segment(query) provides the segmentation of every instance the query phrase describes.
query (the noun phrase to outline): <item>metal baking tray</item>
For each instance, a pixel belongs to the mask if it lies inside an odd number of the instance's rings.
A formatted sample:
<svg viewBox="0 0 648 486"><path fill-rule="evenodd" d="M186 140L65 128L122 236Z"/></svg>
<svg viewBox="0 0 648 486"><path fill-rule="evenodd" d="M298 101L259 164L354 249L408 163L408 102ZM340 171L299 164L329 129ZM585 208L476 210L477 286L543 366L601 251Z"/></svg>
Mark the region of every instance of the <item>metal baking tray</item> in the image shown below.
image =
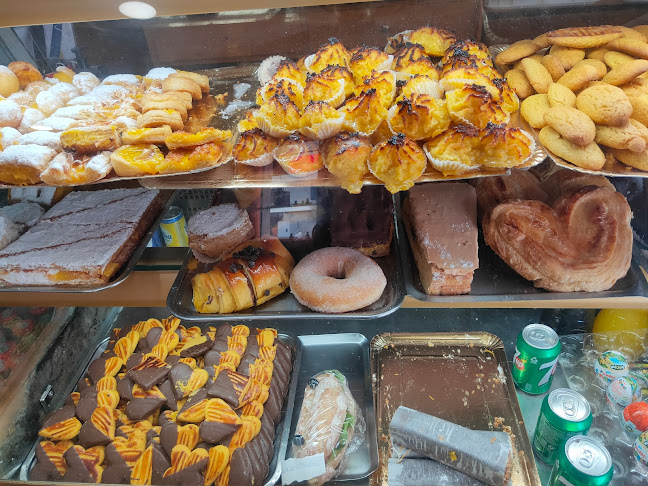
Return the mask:
<svg viewBox="0 0 648 486"><path fill-rule="evenodd" d="M275 429L275 437L273 445L273 454L268 475L265 479L263 486L274 486L279 480L281 473L280 450L285 449L289 436L297 386L297 378L299 374L302 352L302 343L293 336L283 333L278 333L278 339L292 350L293 365L288 393L284 401L280 420ZM83 377L91 362L100 356L107 347L109 336L97 346L87 360L85 366L81 368L82 372L73 378L64 394L60 396L57 405L51 409L56 409L63 405L65 399L76 387L77 382ZM37 440L20 468L19 479L30 484L45 484L41 482L30 482L28 478L31 470L36 463L35 452L39 440Z"/></svg>
<svg viewBox="0 0 648 486"><path fill-rule="evenodd" d="M531 128L521 115L519 115L520 122L520 126L532 134L536 142L536 146L542 148L546 153L558 166L583 173L608 176L613 177L633 177L648 178L648 172L628 166L618 161L602 147L607 156L606 162L604 166L601 170L594 170L583 168L569 162L554 154L541 144L538 135L539 131L532 127ZM500 53L510 46L507 44L498 44L489 47L493 59ZM503 74L502 69L498 67Z"/></svg>
<svg viewBox="0 0 648 486"><path fill-rule="evenodd" d="M290 434L291 438L294 434L304 396L304 390L309 379L323 370L338 369L347 379L350 390L358 404L366 423L365 439L356 451L349 454L346 468L332 481L339 482L357 480L366 478L378 468L378 446L376 434L376 423L373 397L371 387L371 373L369 355L369 343L365 335L354 333L334 334L303 336L299 337L302 347L302 362L297 380L297 390ZM280 454L281 459L290 457L290 441L286 441Z"/></svg>
<svg viewBox="0 0 648 486"><path fill-rule="evenodd" d="M515 486L541 486L540 480L534 463L532 449L526 432L502 341L495 335L484 332L466 333L427 333L379 334L372 339L370 346L374 397L377 408L380 466L371 478L371 485L387 485L388 472L387 465L390 454L389 427L394 412L401 405L409 407L473 429L484 430L511 430L513 442L513 451L511 484Z"/></svg>
<svg viewBox="0 0 648 486"><path fill-rule="evenodd" d="M463 295L439 296L426 294L421 283L418 270L402 220L402 195L400 201L396 201L395 207L399 223L397 227L400 241L401 263L405 286L406 294L420 301L435 303L454 303L458 304L480 302L533 301L563 299L600 299L614 297L644 296L648 294L648 282L643 275L638 260L634 256L628 273L609 290L600 292L552 292L534 287L532 283L518 274L502 260L485 242L480 227L478 244L479 268L475 271L470 293Z"/></svg>
<svg viewBox="0 0 648 486"><path fill-rule="evenodd" d="M325 168L308 177L294 177L286 173L277 162L260 168L233 162L220 165L212 170L199 173L185 174L162 178L149 178L139 180L144 187L177 189L198 188L291 187L326 186L339 186L339 180L328 172ZM248 83L251 87L239 100L255 104L256 89L260 86L256 73L259 64L254 63L199 71L209 77L212 93L229 93L228 100L232 100L233 86L238 83ZM445 176L428 164L424 172L416 181L417 183L438 181L459 180L508 174L510 169L502 169L491 171L477 171L455 176ZM229 129L235 132L238 121L244 118L248 109L240 109L227 118L223 118L222 111L216 114L210 125L222 129ZM539 164L546 159L546 153L539 143L529 160L516 168L528 168ZM381 185L384 184L371 174L367 174L363 179L365 185ZM517 126L515 117L511 126Z"/></svg>
<svg viewBox="0 0 648 486"><path fill-rule="evenodd" d="M165 190L167 191L160 191L159 197L161 198L162 206L158 214L153 220L128 259L113 276L107 283L96 286L69 286L63 285L41 286L0 286L0 292L30 292L39 293L43 292L54 293L88 293L102 291L116 286L121 283L131 274L154 234L168 209L172 204L175 199L176 195L175 191Z"/></svg>

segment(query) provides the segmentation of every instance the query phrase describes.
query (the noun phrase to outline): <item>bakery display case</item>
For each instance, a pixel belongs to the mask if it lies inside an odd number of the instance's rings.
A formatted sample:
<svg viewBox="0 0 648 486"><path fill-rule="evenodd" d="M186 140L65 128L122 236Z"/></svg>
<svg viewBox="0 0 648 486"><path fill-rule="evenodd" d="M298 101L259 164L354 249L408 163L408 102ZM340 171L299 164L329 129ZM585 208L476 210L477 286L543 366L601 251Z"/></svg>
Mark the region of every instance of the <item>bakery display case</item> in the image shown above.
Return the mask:
<svg viewBox="0 0 648 486"><path fill-rule="evenodd" d="M598 476L600 484L642 484L648 476L647 394L648 260L648 9L643 1L497 0L446 2L434 0L223 2L69 2L59 6L44 2L5 5L0 20L0 306L0 423L0 483L226 484L558 484ZM552 399L564 389L584 400L592 423L586 438L575 439ZM567 454L574 443L600 456L605 471L594 474ZM523 372L536 373L543 392L535 395ZM539 424L553 420L556 438ZM545 462L552 446L557 460Z"/></svg>

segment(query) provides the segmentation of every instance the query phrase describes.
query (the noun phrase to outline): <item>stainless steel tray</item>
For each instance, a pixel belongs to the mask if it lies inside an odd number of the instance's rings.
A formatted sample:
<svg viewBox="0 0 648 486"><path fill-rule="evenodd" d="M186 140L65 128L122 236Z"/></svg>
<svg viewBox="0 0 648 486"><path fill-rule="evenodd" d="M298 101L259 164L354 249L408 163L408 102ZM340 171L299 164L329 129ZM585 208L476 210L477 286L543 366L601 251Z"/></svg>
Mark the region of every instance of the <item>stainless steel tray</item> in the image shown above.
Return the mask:
<svg viewBox="0 0 648 486"><path fill-rule="evenodd" d="M449 296L438 296L426 294L421 283L418 270L402 220L401 203L397 200L395 207L399 223L397 227L400 241L401 261L406 294L420 301L435 303L466 303L483 302L530 301L564 299L583 299L638 296L648 295L648 283L636 258L633 258L629 272L609 290L601 292L551 292L534 287L532 283L518 274L502 260L493 251L484 241L480 229L479 238L479 268L475 271L470 294Z"/></svg>
<svg viewBox="0 0 648 486"><path fill-rule="evenodd" d="M280 451L285 449L289 436L294 405L302 353L302 344L296 337L283 333L279 333L277 338L291 349L293 360L293 367L291 373L291 379L288 394L284 400L281 416L282 417L275 429L275 437L273 445L273 454L268 475L265 479L263 486L274 486L279 480L281 473ZM92 361L101 355L106 348L111 337L107 337L97 346L89 357L84 367L79 368L83 371L72 379L65 394L61 395L59 401L53 409L62 406L66 397L76 388L76 384L84 375ZM20 468L19 479L28 484L44 484L41 482L28 481L29 473L36 463L35 452L39 440L37 440ZM61 484L78 484L65 482Z"/></svg>
<svg viewBox="0 0 648 486"><path fill-rule="evenodd" d="M300 304L289 290L262 305L231 314L201 314L196 311L192 299L193 294L191 280L194 275L211 269L213 265L198 264L193 270L188 269L195 260L189 250L168 295L167 306L174 315L184 320L191 321L279 319L295 318L302 319L365 319L385 316L393 312L400 306L404 299L403 275L400 267L399 248L399 243L395 229L389 255L374 259L381 267L387 279L387 285L381 297L371 305L357 311L340 314L317 313ZM395 219L394 224L396 229L397 223Z"/></svg>
<svg viewBox="0 0 648 486"><path fill-rule="evenodd" d="M360 407L366 423L366 433L365 440L358 449L349 455L346 467L332 482L341 482L366 478L378 468L378 450L374 404L371 388L371 372L369 358L369 342L363 335L354 333L337 334L302 336L298 337L303 347L302 354L303 359L297 380L297 390L290 434L291 438L294 434L308 380L314 375L326 369L337 369L347 378L350 390ZM289 442L288 440L280 454L281 459L290 457Z"/></svg>
<svg viewBox="0 0 648 486"><path fill-rule="evenodd" d="M497 336L484 332L466 333L427 333L379 334L371 340L371 360L374 398L377 408L380 466L371 479L371 485L387 485L388 476L387 465L390 454L389 427L394 412L401 405L409 407L473 429L488 430L509 429L513 436L513 453L510 483L514 486L541 486L540 480L533 460L533 452L526 432L502 341Z"/></svg>
<svg viewBox="0 0 648 486"><path fill-rule="evenodd" d="M176 195L175 191L167 190L159 192L162 199L162 207L157 215L153 220L128 259L115 274L110 281L104 284L96 286L69 286L63 285L41 286L0 286L0 292L30 292L39 293L43 292L54 293L88 293L102 291L116 286L123 282L133 271L154 233L157 229L167 210L172 204Z"/></svg>

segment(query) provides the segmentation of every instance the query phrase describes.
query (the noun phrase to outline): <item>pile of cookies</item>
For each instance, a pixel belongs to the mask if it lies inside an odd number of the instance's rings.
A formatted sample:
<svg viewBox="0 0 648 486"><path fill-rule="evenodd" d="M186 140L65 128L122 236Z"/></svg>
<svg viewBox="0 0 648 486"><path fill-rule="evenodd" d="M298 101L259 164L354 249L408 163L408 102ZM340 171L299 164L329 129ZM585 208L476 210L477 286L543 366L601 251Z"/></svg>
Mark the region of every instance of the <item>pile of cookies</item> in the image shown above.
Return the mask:
<svg viewBox="0 0 648 486"><path fill-rule="evenodd" d="M520 112L532 127L538 130L540 142L553 154L581 168L594 171L614 167L617 161L636 169L648 172L648 26L626 27L604 25L589 27L568 28L549 32L531 40L523 40L515 43L496 56L495 63L505 74L509 85L522 100Z"/></svg>
<svg viewBox="0 0 648 486"><path fill-rule="evenodd" d="M0 182L13 185L29 185L42 183L55 186L88 184L103 179L113 171L117 176L128 177L185 172L224 163L228 157L231 132L207 128L195 134L183 131L189 113L203 97L209 97L209 79L204 75L167 68L154 68L144 77L131 74L110 75L101 82L94 74L87 72L78 73L61 66L51 77L43 77L35 67L25 62L13 62L6 67L0 65Z"/></svg>
<svg viewBox="0 0 648 486"><path fill-rule="evenodd" d="M389 39L385 50L363 46L349 50L334 38L315 53L295 61L277 56L266 59L259 69L260 88L257 93L257 106L238 125L240 137L232 153L238 163L260 167L277 161L289 174L299 177L313 174L325 167L350 193L360 193L365 177L372 173L391 192L406 190L428 169L439 177L460 175L476 171L499 170L520 165L531 156L534 146L532 137L520 129L508 127L511 115L519 109L519 99L494 67L487 47L480 43L457 39L449 32L432 27L423 27L417 30L403 32Z"/></svg>

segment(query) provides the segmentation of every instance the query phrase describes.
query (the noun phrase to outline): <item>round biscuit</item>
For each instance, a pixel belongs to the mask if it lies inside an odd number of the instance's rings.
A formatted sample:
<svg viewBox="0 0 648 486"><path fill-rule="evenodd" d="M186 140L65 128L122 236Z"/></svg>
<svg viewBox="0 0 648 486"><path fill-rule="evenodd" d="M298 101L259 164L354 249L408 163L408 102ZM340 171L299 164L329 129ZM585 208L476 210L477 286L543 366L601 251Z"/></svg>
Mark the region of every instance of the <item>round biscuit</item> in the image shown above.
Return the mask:
<svg viewBox="0 0 648 486"><path fill-rule="evenodd" d="M598 79L602 78L608 73L607 67L604 62L594 59L585 59L580 61L575 65L573 69L577 68L583 65L588 65L593 67L597 69L597 73Z"/></svg>
<svg viewBox="0 0 648 486"><path fill-rule="evenodd" d="M499 66L513 63L521 59L536 53L541 47L530 40L526 39L514 43L496 56L495 63Z"/></svg>
<svg viewBox="0 0 648 486"><path fill-rule="evenodd" d="M648 79L643 78L639 77L630 82L625 84L619 87L626 93L627 97L633 96L637 96L648 95Z"/></svg>
<svg viewBox="0 0 648 486"><path fill-rule="evenodd" d="M613 69L603 77L602 81L603 81L615 86L619 86L627 83L638 77L640 75L648 71L648 60L641 59L637 59L621 65Z"/></svg>
<svg viewBox="0 0 648 486"><path fill-rule="evenodd" d="M551 108L547 94L537 94L524 99L520 106L520 113L529 124L532 127L538 129L546 126L546 122L544 116L547 111Z"/></svg>
<svg viewBox="0 0 648 486"><path fill-rule="evenodd" d="M560 60L556 57L550 54L543 56L541 62L543 65L549 72L554 82L561 78L565 73L565 71Z"/></svg>
<svg viewBox="0 0 648 486"><path fill-rule="evenodd" d="M510 70L506 72L505 77L510 88L514 90L514 91L520 99L524 99L534 94L535 91L529 82L525 75L523 71L515 69L517 70Z"/></svg>
<svg viewBox="0 0 648 486"><path fill-rule="evenodd" d="M606 84L601 84L584 89L577 97L576 102L576 107L590 117L595 123L600 125L621 126L625 125L633 112L633 107L630 101L626 95L620 88Z"/></svg>
<svg viewBox="0 0 648 486"><path fill-rule="evenodd" d="M646 139L641 135L648 133L648 129L640 123L630 119L628 123L621 127L613 127L601 125L596 125L596 134L595 141L599 144L607 147L630 150L634 152L642 152L646 147ZM643 127L644 131L639 128L637 127Z"/></svg>
<svg viewBox="0 0 648 486"><path fill-rule="evenodd" d="M553 81L551 74L549 72L540 62L530 58L521 59L521 66L528 80L536 91L541 94L546 94L548 87Z"/></svg>
<svg viewBox="0 0 648 486"><path fill-rule="evenodd" d="M593 121L587 115L575 108L562 106L553 107L545 113L544 117L546 123L559 133L562 137L571 142L581 146L587 145L594 141L596 134L596 127Z"/></svg>
<svg viewBox="0 0 648 486"><path fill-rule="evenodd" d="M550 48L549 53L557 57L561 62L565 71L569 71L577 62L585 58L585 52L583 49L579 49L561 46L558 45L554 45Z"/></svg>
<svg viewBox="0 0 648 486"><path fill-rule="evenodd" d="M557 83L553 83L549 86L547 94L550 105L552 108L558 106L566 106L570 107L575 108L576 104L576 97L575 93L565 86Z"/></svg>
<svg viewBox="0 0 648 486"><path fill-rule="evenodd" d="M599 79L597 69L592 66L584 65L573 68L557 81L558 83L563 85L575 92L581 89L589 82Z"/></svg>
<svg viewBox="0 0 648 486"><path fill-rule="evenodd" d="M579 146L561 137L559 133L551 127L545 126L539 133L539 138L542 144L551 152L569 162L580 167L591 170L600 170L604 165L606 160L605 155L597 144L593 142L585 146Z"/></svg>

